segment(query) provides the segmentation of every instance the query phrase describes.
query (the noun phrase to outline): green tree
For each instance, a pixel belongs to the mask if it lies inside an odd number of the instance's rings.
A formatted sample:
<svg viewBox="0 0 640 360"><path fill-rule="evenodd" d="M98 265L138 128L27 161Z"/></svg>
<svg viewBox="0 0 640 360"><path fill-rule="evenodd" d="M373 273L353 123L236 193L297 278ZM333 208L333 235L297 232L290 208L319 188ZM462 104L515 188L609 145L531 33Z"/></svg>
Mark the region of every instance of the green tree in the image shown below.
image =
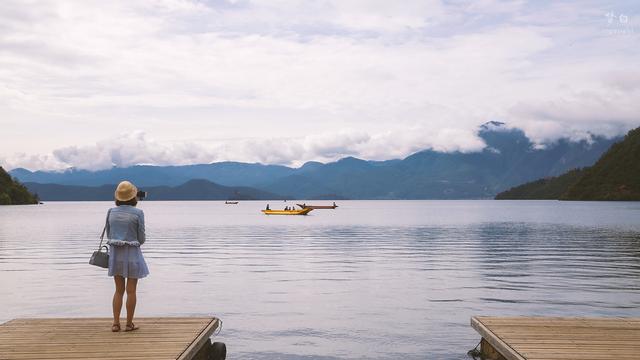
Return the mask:
<svg viewBox="0 0 640 360"><path fill-rule="evenodd" d="M11 205L11 199L8 194L4 193L0 193L0 205Z"/></svg>

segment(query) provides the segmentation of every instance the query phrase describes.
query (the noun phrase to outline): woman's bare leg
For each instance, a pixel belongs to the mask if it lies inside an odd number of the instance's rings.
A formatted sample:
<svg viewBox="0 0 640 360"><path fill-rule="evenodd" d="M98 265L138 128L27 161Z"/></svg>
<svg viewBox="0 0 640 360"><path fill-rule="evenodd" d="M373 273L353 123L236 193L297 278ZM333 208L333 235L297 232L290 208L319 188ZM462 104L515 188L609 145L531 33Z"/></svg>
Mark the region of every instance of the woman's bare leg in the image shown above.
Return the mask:
<svg viewBox="0 0 640 360"><path fill-rule="evenodd" d="M116 275L114 276L115 286L115 292L113 298L112 304L113 308L113 324L120 324L120 315L123 302L123 298L125 291L125 281L124 277Z"/></svg>
<svg viewBox="0 0 640 360"><path fill-rule="evenodd" d="M137 300L136 293L138 279L132 278L127 278L126 288L127 298L126 302L127 318L127 325L132 324L133 319Z"/></svg>

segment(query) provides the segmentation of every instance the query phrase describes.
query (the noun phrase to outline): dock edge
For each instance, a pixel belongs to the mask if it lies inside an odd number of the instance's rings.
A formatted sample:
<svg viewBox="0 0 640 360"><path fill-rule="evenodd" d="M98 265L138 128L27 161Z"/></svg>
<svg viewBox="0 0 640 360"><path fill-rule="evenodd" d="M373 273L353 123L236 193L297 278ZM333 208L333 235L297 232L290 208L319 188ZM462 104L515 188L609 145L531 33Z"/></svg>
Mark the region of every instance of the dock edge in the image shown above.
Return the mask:
<svg viewBox="0 0 640 360"><path fill-rule="evenodd" d="M200 351L220 325L220 321L217 317L212 317L208 324L204 326L198 335L193 341L183 352L176 360L187 360L191 359Z"/></svg>
<svg viewBox="0 0 640 360"><path fill-rule="evenodd" d="M492 348L508 360L526 360L525 358L512 348L498 336L485 326L480 319L482 317L472 316L470 321L471 325Z"/></svg>

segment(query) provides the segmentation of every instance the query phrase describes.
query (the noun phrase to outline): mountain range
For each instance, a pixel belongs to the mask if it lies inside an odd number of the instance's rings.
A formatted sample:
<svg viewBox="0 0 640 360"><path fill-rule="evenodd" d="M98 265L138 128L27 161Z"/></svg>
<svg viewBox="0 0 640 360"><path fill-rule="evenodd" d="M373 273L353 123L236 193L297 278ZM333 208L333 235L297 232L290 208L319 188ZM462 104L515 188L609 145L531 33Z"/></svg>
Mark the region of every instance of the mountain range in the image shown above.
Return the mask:
<svg viewBox="0 0 640 360"><path fill-rule="evenodd" d="M248 187L229 187L216 184L206 180L196 179L174 187L168 186L158 186L144 187L150 195L150 200L257 200L284 199L283 196ZM33 193L37 194L42 200L53 201L90 201L113 200L116 184L108 184L95 187L71 185L45 184L27 182L23 184Z"/></svg>
<svg viewBox="0 0 640 360"><path fill-rule="evenodd" d="M219 186L236 187L248 187L280 197L303 199L460 199L491 198L501 191L535 179L560 175L568 170L592 165L618 138L611 139L598 136L579 141L572 141L564 138L542 147L538 146L529 139L522 130L510 127L500 122L489 122L479 127L477 134L487 145L482 151L469 153L455 152L448 153L431 150L420 151L402 159L382 161L372 161L349 157L331 163L308 162L297 168L282 166L231 162L178 166L156 166L144 165L95 171L72 169L60 172L50 171L31 171L19 168L11 171L11 175L28 184L31 189L35 187L32 183L98 187L107 184L115 184L124 179L130 180L143 189L160 186L175 187L196 179L206 180ZM38 192L43 200L48 199Z"/></svg>

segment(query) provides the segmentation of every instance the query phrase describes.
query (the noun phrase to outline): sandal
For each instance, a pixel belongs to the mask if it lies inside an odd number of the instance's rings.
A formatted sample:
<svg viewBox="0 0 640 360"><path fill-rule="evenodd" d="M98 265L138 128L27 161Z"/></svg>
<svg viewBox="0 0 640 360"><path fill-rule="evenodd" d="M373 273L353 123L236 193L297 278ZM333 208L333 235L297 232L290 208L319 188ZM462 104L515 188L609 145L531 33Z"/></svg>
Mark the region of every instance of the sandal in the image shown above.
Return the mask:
<svg viewBox="0 0 640 360"><path fill-rule="evenodd" d="M136 324L132 323L131 324L127 324L125 330L125 332L135 331L136 330L140 328L134 325Z"/></svg>
<svg viewBox="0 0 640 360"><path fill-rule="evenodd" d="M120 332L121 330L120 324L119 323L117 324L113 324L111 330L113 332Z"/></svg>

